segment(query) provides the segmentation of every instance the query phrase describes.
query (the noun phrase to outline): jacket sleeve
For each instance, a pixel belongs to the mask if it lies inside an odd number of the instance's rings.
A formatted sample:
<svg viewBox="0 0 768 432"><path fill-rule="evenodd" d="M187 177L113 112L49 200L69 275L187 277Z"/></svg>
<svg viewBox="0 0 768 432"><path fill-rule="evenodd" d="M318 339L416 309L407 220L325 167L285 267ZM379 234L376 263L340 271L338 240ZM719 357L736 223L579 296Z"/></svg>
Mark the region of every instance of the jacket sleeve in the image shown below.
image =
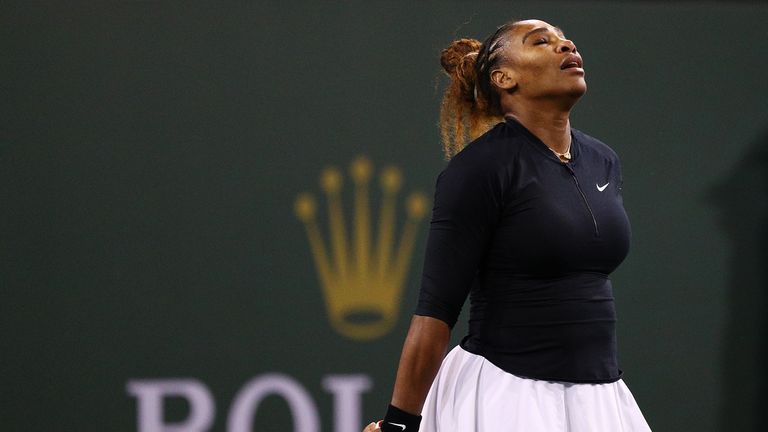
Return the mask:
<svg viewBox="0 0 768 432"><path fill-rule="evenodd" d="M434 202L425 255L419 298L415 314L432 317L445 321L452 329L455 324L475 278L487 252L494 228L499 218L501 203L501 183L493 168L459 158L461 154L456 156L438 177L435 190Z"/></svg>

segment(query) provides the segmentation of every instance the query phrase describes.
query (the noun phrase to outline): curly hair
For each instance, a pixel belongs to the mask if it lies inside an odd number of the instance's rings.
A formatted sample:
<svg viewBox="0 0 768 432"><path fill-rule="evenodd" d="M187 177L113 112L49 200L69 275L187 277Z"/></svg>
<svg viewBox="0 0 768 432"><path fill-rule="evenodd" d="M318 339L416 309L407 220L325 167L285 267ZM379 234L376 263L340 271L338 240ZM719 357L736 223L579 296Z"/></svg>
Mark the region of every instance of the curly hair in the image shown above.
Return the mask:
<svg viewBox="0 0 768 432"><path fill-rule="evenodd" d="M518 21L510 21L497 28L495 32L482 43L475 39L462 38L454 41L446 48L442 50L440 60L443 69L450 78L450 83L446 88L442 99L440 113L440 127L443 149L448 160L462 150L467 143L481 135L502 119L503 113L501 109L499 92L490 83L490 74L502 58L502 48L506 41L504 37Z"/></svg>

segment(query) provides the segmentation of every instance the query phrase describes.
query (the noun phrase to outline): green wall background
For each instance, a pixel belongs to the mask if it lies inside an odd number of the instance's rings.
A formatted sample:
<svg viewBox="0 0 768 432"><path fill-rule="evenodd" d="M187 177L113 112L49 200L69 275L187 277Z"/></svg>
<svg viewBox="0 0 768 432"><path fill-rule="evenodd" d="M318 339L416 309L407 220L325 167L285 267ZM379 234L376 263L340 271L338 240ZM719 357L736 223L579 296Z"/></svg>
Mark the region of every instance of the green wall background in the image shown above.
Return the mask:
<svg viewBox="0 0 768 432"><path fill-rule="evenodd" d="M382 339L364 343L344 339L329 326L303 226L293 215L293 201L300 191L319 193L318 176L325 165L345 167L358 154L368 155L377 167L393 163L405 171L405 190L430 192L443 165L436 125L440 91L438 52L457 36L483 38L508 18L538 17L562 27L584 56L589 90L573 115L573 125L611 144L624 161L624 198L634 228L631 255L613 276L619 316L620 359L627 381L654 431L757 431L765 404L766 320L766 214L768 7L761 4L630 2L329 2L291 1L207 6L148 1L94 5L4 4L0 9L2 51L0 93L0 341L2 345L0 415L2 430L136 431L136 399L125 393L126 382L139 378L194 377L207 385L217 401L214 430L224 430L231 399L247 380L265 373L280 372L297 379L314 397L326 432L333 430L332 397L320 385L325 374L368 374L375 384L363 399L363 419L377 419L388 402L400 347L417 294L426 224L422 224L397 326ZM283 400L271 396L262 404L252 430L290 431L291 419ZM183 419L188 409L182 400L169 400L168 419ZM466 329L462 323L453 334L457 342Z"/></svg>

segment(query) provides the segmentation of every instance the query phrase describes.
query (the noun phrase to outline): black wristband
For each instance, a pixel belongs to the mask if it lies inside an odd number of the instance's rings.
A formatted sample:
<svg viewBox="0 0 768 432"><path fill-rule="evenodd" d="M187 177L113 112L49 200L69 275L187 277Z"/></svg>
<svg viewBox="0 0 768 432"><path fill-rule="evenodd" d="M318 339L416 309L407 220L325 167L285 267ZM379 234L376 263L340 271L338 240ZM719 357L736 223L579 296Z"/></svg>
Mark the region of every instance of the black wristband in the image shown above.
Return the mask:
<svg viewBox="0 0 768 432"><path fill-rule="evenodd" d="M422 416L408 413L390 404L388 407L387 412L381 424L381 432L418 432Z"/></svg>

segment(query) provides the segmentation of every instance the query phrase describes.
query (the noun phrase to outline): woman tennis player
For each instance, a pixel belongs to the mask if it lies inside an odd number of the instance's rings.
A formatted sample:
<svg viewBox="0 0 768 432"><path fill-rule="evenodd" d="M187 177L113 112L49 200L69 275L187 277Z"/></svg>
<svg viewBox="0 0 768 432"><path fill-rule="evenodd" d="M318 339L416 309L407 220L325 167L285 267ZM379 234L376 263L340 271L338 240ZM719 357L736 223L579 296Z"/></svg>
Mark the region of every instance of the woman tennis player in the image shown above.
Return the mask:
<svg viewBox="0 0 768 432"><path fill-rule="evenodd" d="M581 54L560 29L538 19L505 23L482 43L472 39L458 39L442 52L441 63L451 79L441 106L441 126L444 149L451 161L438 177L418 305L403 347L391 402L383 420L368 425L363 431L417 432L638 432L651 430L625 383L617 362L616 319L610 274L624 259L629 249L630 228L621 197L622 175L618 156L604 143L571 127L568 114L587 89ZM446 356L450 333L468 295L470 299L469 334Z"/></svg>

